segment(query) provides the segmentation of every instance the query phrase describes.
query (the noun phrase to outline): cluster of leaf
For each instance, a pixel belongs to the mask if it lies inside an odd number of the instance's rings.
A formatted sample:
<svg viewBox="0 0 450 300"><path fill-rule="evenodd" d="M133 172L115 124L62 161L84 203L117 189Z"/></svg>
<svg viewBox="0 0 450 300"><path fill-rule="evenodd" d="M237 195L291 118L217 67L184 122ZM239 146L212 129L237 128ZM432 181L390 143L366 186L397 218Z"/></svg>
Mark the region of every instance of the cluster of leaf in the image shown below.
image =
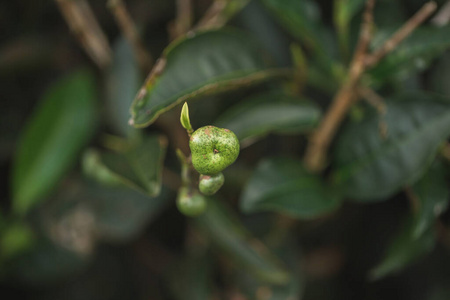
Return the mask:
<svg viewBox="0 0 450 300"><path fill-rule="evenodd" d="M70 265L71 273L82 266L72 258L85 259L99 241L127 242L140 234L147 224L165 207L173 207L176 189L161 178L163 169L177 170L176 160L168 148L167 138L158 131L157 119L166 117L172 129L180 126L178 118L171 118L169 110L186 101L203 98L192 102L191 121L200 126L209 124L202 119L200 107L217 100L208 117L211 124L232 130L241 142L242 156L225 174L225 188L216 196L209 198L206 214L187 221L200 240L195 242L201 250L188 251L166 276L176 299L209 299L219 289L213 279L212 264L217 263L224 271L222 280L252 299L299 299L303 292L303 275L298 262L300 250L289 230L272 221L268 230L246 223L239 214L258 215L262 212L271 212L310 222L337 212L345 200L366 203L387 201L406 189L415 204L380 263L370 273L371 278L377 279L403 268L433 248L436 242L435 220L446 210L450 197L450 165L439 156L439 151L450 135L450 94L447 86L439 86L443 70L436 69L429 77L438 82L426 82L421 74L450 48L449 26L424 25L381 62L366 73L362 84L377 91L385 99L383 112L363 103L357 104L340 130L330 151L329 167L325 174L312 174L302 165L302 150L263 157L257 147L262 140L286 135L304 145L307 135L320 123L324 110L344 79L357 34L361 10L365 0L335 0L333 32L323 21L318 4L311 0L262 0L262 7L270 13L269 21L278 23L288 35L293 64L286 68L273 63L287 52L270 49L271 36L264 38L251 25L247 30L228 28L193 33L170 44L162 54L163 67L146 82L132 104L130 100L137 92L142 79L131 48L123 39L116 44L114 64L108 76L107 123L117 135L104 134L97 130L100 116L93 77L87 70L76 72L56 84L43 98L23 134L12 170L12 210L10 218L0 219L1 243L10 247L2 248L0 259L22 280L34 283L57 278L63 275L55 265L48 263L52 258ZM398 25L389 22L402 16L398 2L379 1L375 15L374 47L382 43ZM80 241L66 240L71 230L82 230L88 246L80 247ZM40 229L34 230L17 221L32 212L35 216L31 224ZM86 145L96 132L98 144L88 149ZM71 171L78 160L85 175ZM251 168L244 160L248 156L257 160ZM251 4L241 14L251 17ZM60 224L68 222L70 226L60 232ZM230 204L238 198L237 212ZM138 128L151 126L146 130L130 128L129 123Z"/></svg>

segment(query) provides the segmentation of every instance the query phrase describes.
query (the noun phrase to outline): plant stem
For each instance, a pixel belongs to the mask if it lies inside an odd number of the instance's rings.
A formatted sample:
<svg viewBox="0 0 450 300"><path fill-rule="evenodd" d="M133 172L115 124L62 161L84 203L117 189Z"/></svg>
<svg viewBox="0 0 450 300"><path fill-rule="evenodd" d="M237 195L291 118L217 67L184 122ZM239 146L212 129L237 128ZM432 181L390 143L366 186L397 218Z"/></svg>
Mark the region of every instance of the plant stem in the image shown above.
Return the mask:
<svg viewBox="0 0 450 300"><path fill-rule="evenodd" d="M326 154L334 136L352 104L358 99L358 84L366 69L375 65L396 47L433 13L437 6L435 2L428 2L412 17L390 38L377 50L372 54L368 54L367 50L371 37L371 29L373 25L373 9L375 0L367 0L358 42L354 56L350 65L349 74L346 80L334 98L330 108L325 115L323 120L316 131L312 135L309 142L304 159L305 165L310 171L315 172L321 171L325 167L326 161Z"/></svg>
<svg viewBox="0 0 450 300"><path fill-rule="evenodd" d="M419 199L410 186L404 188L404 191L410 203L411 209L414 214L416 214L419 212L420 208L420 203Z"/></svg>
<svg viewBox="0 0 450 300"><path fill-rule="evenodd" d="M381 114L385 114L386 112L386 105L382 97L378 95L375 91L367 87L360 87L359 86L358 91L362 98L363 98Z"/></svg>
<svg viewBox="0 0 450 300"><path fill-rule="evenodd" d="M350 66L348 78L335 96L331 105L318 129L313 134L310 139L304 160L306 167L311 171L316 172L322 170L325 165L326 154L332 140L340 124L346 115L347 111L353 103L355 95L355 90L360 79L365 69L365 64L364 60L371 37L371 33L373 24L373 11L375 0L367 0L366 7L360 32L358 43Z"/></svg>
<svg viewBox="0 0 450 300"><path fill-rule="evenodd" d="M448 0L441 8L432 19L431 22L432 23L437 26L444 26L450 22L450 1Z"/></svg>
<svg viewBox="0 0 450 300"><path fill-rule="evenodd" d="M107 5L111 11L115 18L116 22L121 30L123 34L132 46L135 56L139 63L142 69L148 71L152 64L153 60L149 52L145 48L143 43L141 39L135 24L132 19L125 5L122 0L109 0Z"/></svg>
<svg viewBox="0 0 450 300"><path fill-rule="evenodd" d="M173 24L173 28L171 31L172 40L180 36L181 36L189 31L192 25L192 0L176 0L177 11L177 15L175 20Z"/></svg>
<svg viewBox="0 0 450 300"><path fill-rule="evenodd" d="M443 147L441 151L441 155L449 162L450 162L450 143L447 142Z"/></svg>
<svg viewBox="0 0 450 300"><path fill-rule="evenodd" d="M194 29L207 29L217 27L221 27L224 23L224 22L220 16L223 11L226 7L227 5L227 1L225 0L215 0L211 6L208 9L204 15L198 22L194 27Z"/></svg>
<svg viewBox="0 0 450 300"><path fill-rule="evenodd" d="M202 18L196 25L193 29L195 30L202 29L216 29L224 26L227 21L239 11L248 4L249 0L214 0L213 4L209 8Z"/></svg>
<svg viewBox="0 0 450 300"><path fill-rule="evenodd" d="M436 10L437 4L433 1L427 3L412 17L399 29L380 47L371 54L366 58L366 67L370 68L374 66L383 58L389 53L393 50L417 28L421 24Z"/></svg>
<svg viewBox="0 0 450 300"><path fill-rule="evenodd" d="M111 62L111 54L112 52L106 37L99 25L88 3L84 0L79 0L75 1L71 0L55 0L70 29L77 38L87 53L91 58L101 69L105 69Z"/></svg>

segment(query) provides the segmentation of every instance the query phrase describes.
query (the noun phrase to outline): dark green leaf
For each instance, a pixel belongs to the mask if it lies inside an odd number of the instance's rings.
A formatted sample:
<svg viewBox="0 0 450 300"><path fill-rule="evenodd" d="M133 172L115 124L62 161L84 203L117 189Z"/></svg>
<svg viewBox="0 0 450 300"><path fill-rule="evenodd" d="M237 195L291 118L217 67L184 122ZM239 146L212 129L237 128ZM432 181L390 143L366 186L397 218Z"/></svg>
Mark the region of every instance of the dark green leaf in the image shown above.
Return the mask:
<svg viewBox="0 0 450 300"><path fill-rule="evenodd" d="M144 127L150 125L161 114L178 104L195 97L210 94L214 94L270 79L275 76L286 75L286 70L269 69L264 60L263 53L257 43L247 36L237 31L231 30L219 30L202 32L179 40L173 43L164 51L164 55L155 67L148 79L132 104L131 111L132 116L131 123L136 127Z"/></svg>
<svg viewBox="0 0 450 300"><path fill-rule="evenodd" d="M413 236L416 238L420 237L426 231L435 225L435 219L447 208L450 197L450 190L448 184L449 183L446 177L447 173L446 167L442 161L437 160L425 174L416 184L411 187L414 194L419 202L418 212L417 213L413 230Z"/></svg>
<svg viewBox="0 0 450 300"><path fill-rule="evenodd" d="M365 0L334 0L334 23L336 27L338 32L338 36L341 48L345 55L347 56L349 51L349 45L350 23L352 19L362 8L364 6Z"/></svg>
<svg viewBox="0 0 450 300"><path fill-rule="evenodd" d="M443 54L446 50L450 48L450 41L448 37L450 34L450 25L440 27L421 27L415 30L413 34L406 40L402 43L390 54L375 67L370 72L371 77L375 85L380 85L393 80L399 81L406 79L414 74L427 68L434 59Z"/></svg>
<svg viewBox="0 0 450 300"><path fill-rule="evenodd" d="M430 86L432 91L448 96L450 96L450 85L448 84L450 81L450 52L445 53L436 63L433 69L431 69L430 75L427 81L429 87Z"/></svg>
<svg viewBox="0 0 450 300"><path fill-rule="evenodd" d="M336 209L340 203L340 196L332 191L322 182L320 177L308 173L305 169L300 161L284 158L274 158L262 161L257 167L254 173L242 194L240 205L242 210L248 213L252 212L273 210L291 215L300 218L313 218L330 212Z"/></svg>
<svg viewBox="0 0 450 300"><path fill-rule="evenodd" d="M340 65L331 59L336 56L336 47L331 33L324 25L319 7L315 1L307 0L297 1L299 0L263 0L263 3L273 12L280 22L292 35L300 40L312 53L312 58L309 63L308 76L308 80L314 84L319 84L329 89L334 88L335 84L342 76L340 76ZM326 78L325 82L320 82L319 78Z"/></svg>
<svg viewBox="0 0 450 300"><path fill-rule="evenodd" d="M270 94L268 95L261 95L245 101L234 106L224 113L217 121L217 126L230 129L234 132L241 142L243 142L267 135L269 133L299 133L311 130L318 123L321 113L318 107L312 103L298 98L281 94Z"/></svg>
<svg viewBox="0 0 450 300"><path fill-rule="evenodd" d="M361 122L353 121L349 122L342 130L339 136L334 149L334 161L335 165L334 180L342 188L345 195L356 200L367 201L383 200L407 185L412 184L420 178L431 162L439 146L450 134L450 103L445 99L429 94L417 92L401 94L386 101L386 114L369 113Z"/></svg>
<svg viewBox="0 0 450 300"><path fill-rule="evenodd" d="M260 280L270 283L281 284L286 283L289 279L288 275L281 263L269 250L263 243L251 235L242 224L230 210L222 204L213 198L209 198L208 207L205 213L195 219L200 231L210 238L213 244L230 259L234 261L236 267L247 270Z"/></svg>
<svg viewBox="0 0 450 300"><path fill-rule="evenodd" d="M85 71L79 71L55 84L44 96L25 129L19 145L18 152L14 163L12 176L13 198L13 208L15 212L23 214L45 197L70 168L76 160L79 152L94 132L95 126L95 95L94 80L91 74Z"/></svg>
<svg viewBox="0 0 450 300"><path fill-rule="evenodd" d="M96 220L96 229L101 239L114 242L127 243L141 234L145 228L170 202L171 193L168 189L163 187L158 196L153 197L149 197L135 191L125 188L110 188L94 188L90 190L90 194L85 196L90 200Z"/></svg>
<svg viewBox="0 0 450 300"><path fill-rule="evenodd" d="M426 231L420 238L416 239L413 237L414 223L411 217L402 227L398 233L397 233L388 247L386 252L382 260L370 273L370 278L373 280L377 280L391 274L396 273L418 260L418 259L432 250L435 244L435 236L433 231L431 230Z"/></svg>
<svg viewBox="0 0 450 300"><path fill-rule="evenodd" d="M20 282L30 285L42 288L43 285L53 284L59 282L59 283L74 275L82 270L88 265L88 261L87 257L81 257L75 253L54 244L50 241L46 239L41 239L38 244L33 247L33 250L19 258L15 262L12 277L13 277Z"/></svg>
<svg viewBox="0 0 450 300"><path fill-rule="evenodd" d="M161 177L164 158L167 145L166 139L161 136L154 135L145 137L133 144L129 144L129 148L122 153L101 153L91 150L85 154L83 161L83 165L85 173L92 178L102 183L115 186L119 184L130 187L151 196L155 196L159 193L161 186Z"/></svg>
<svg viewBox="0 0 450 300"><path fill-rule="evenodd" d="M107 93L107 114L109 123L115 131L123 136L129 135L134 129L128 124L129 116L129 108L141 83L142 79L132 46L129 43L125 38L121 37L115 44L114 49L114 53L111 71L107 73L106 85Z"/></svg>
<svg viewBox="0 0 450 300"><path fill-rule="evenodd" d="M58 191L45 205L40 207L37 215L39 224L55 242L75 252L85 255L93 252L99 239L117 243L126 243L139 236L148 224L157 217L160 212L170 203L169 199L173 196L168 189L163 187L160 194L154 197L150 197L127 187L104 187L97 184L76 178L70 178L66 184L62 187Z"/></svg>
<svg viewBox="0 0 450 300"><path fill-rule="evenodd" d="M263 2L277 17L281 23L291 34L299 39L309 47L316 51L325 51L327 45L324 28L322 23L320 10L318 5L314 1L306 0L301 1L291 0L263 0Z"/></svg>
<svg viewBox="0 0 450 300"><path fill-rule="evenodd" d="M334 15L334 21L337 28L347 27L354 16L360 11L361 11L366 1L364 0L335 0Z"/></svg>

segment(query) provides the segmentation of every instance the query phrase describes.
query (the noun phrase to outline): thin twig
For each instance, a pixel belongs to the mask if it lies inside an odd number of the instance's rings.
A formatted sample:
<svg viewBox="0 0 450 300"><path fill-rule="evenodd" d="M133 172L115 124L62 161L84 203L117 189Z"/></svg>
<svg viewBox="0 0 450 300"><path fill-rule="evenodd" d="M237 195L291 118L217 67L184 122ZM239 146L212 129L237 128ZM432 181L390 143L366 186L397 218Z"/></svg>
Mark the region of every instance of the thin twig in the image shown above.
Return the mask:
<svg viewBox="0 0 450 300"><path fill-rule="evenodd" d="M250 0L215 0L209 8L202 18L193 29L195 30L202 29L202 30L207 29L219 28L226 24L227 21L248 4Z"/></svg>
<svg viewBox="0 0 450 300"><path fill-rule="evenodd" d="M443 147L441 151L441 155L447 160L450 162L450 143L446 143Z"/></svg>
<svg viewBox="0 0 450 300"><path fill-rule="evenodd" d="M137 28L126 7L122 0L108 0L108 6L114 16L117 23L123 34L127 39L132 46L135 56L139 63L142 69L147 71L151 67L153 60L149 52L146 50L138 32Z"/></svg>
<svg viewBox="0 0 450 300"><path fill-rule="evenodd" d="M433 1L427 3L413 16L398 30L380 47L376 50L370 55L366 59L366 67L373 67L383 58L390 52L394 49L405 39L421 24L436 10L437 4Z"/></svg>
<svg viewBox="0 0 450 300"><path fill-rule="evenodd" d="M87 53L98 66L103 69L109 65L111 61L111 54L112 52L106 37L99 25L88 3L84 0L55 0L70 29L76 36Z"/></svg>
<svg viewBox="0 0 450 300"><path fill-rule="evenodd" d="M419 212L420 208L420 201L418 197L414 192L411 187L408 186L404 188L404 191L410 203L411 209L414 214L416 214Z"/></svg>
<svg viewBox="0 0 450 300"><path fill-rule="evenodd" d="M447 1L431 20L431 24L432 23L437 26L444 26L450 22L450 0L448 1Z"/></svg>
<svg viewBox="0 0 450 300"><path fill-rule="evenodd" d="M193 29L208 29L217 27L221 27L227 21L221 17L223 10L226 8L227 4L227 0L215 0L211 6L210 6L206 12Z"/></svg>
<svg viewBox="0 0 450 300"><path fill-rule="evenodd" d="M376 109L381 116L378 123L380 137L385 140L388 136L388 131L389 129L386 121L384 117L387 111L386 105L383 98L376 93L376 92L371 89L367 87L358 87L358 91L361 97L368 103Z"/></svg>
<svg viewBox="0 0 450 300"><path fill-rule="evenodd" d="M333 137L353 102L356 95L355 90L360 79L365 69L365 64L364 62L371 36L373 24L373 11L375 0L367 0L366 7L360 32L358 43L350 66L349 75L344 84L338 92L318 129L313 134L310 139L304 160L306 167L310 170L314 172L320 171L325 165L326 154Z"/></svg>
<svg viewBox="0 0 450 300"><path fill-rule="evenodd" d="M363 87L361 86L357 89L360 94L362 98L363 98L381 114L385 114L386 112L386 106L384 102L384 99L371 89L367 87Z"/></svg>
<svg viewBox="0 0 450 300"><path fill-rule="evenodd" d="M177 14L176 19L173 24L172 37L174 39L180 36L181 36L189 31L192 25L192 1L190 0L178 0L176 1L177 9Z"/></svg>

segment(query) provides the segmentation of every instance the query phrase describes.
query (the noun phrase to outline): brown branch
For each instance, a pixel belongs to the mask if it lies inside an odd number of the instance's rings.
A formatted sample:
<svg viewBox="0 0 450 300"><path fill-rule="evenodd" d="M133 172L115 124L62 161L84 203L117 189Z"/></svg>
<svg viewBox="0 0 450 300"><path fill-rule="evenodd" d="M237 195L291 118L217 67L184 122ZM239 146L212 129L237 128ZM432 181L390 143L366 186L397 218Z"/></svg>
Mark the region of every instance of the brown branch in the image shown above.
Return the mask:
<svg viewBox="0 0 450 300"><path fill-rule="evenodd" d="M419 212L421 204L420 205L420 201L418 197L414 192L411 187L408 186L404 188L404 191L410 203L411 209L414 214L416 214Z"/></svg>
<svg viewBox="0 0 450 300"><path fill-rule="evenodd" d="M431 24L432 23L437 26L444 26L450 22L450 1L447 1L431 20Z"/></svg>
<svg viewBox="0 0 450 300"><path fill-rule="evenodd" d="M450 162L450 143L447 142L443 147L441 151L441 155L447 160Z"/></svg>
<svg viewBox="0 0 450 300"><path fill-rule="evenodd" d="M384 99L371 89L367 87L360 87L359 86L358 91L362 98L363 98L381 114L385 114L386 112L386 106L384 102Z"/></svg>
<svg viewBox="0 0 450 300"><path fill-rule="evenodd" d="M366 58L366 67L371 67L375 66L378 62L394 49L405 39L421 24L436 10L437 4L433 1L427 3L413 16L398 30L385 43Z"/></svg>
<svg viewBox="0 0 450 300"><path fill-rule="evenodd" d="M250 0L215 0L209 8L202 18L193 29L197 30L200 29L205 29L220 28L233 16L244 7L247 5Z"/></svg>
<svg viewBox="0 0 450 300"><path fill-rule="evenodd" d="M189 31L192 25L192 0L176 0L177 10L177 15L175 20L171 27L172 27L170 31L173 40L174 39L183 35Z"/></svg>
<svg viewBox="0 0 450 300"><path fill-rule="evenodd" d="M105 35L101 29L89 5L85 0L55 0L70 29L75 35L87 53L98 66L103 69L109 65L111 61L111 50L109 44Z"/></svg>
<svg viewBox="0 0 450 300"><path fill-rule="evenodd" d="M360 79L365 69L365 58L371 37L373 22L373 11L375 0L367 0L366 7L364 14L358 42L350 67L348 78L336 95L331 105L318 129L314 132L310 139L304 160L306 167L310 170L314 172L320 171L325 166L326 154L332 140L339 126L353 102L356 94L355 90Z"/></svg>
<svg viewBox="0 0 450 300"><path fill-rule="evenodd" d="M225 19L221 17L222 13L227 6L227 0L215 0L211 6L208 9L204 15L196 25L193 29L208 29L218 27L220 27L224 25L226 21Z"/></svg>
<svg viewBox="0 0 450 300"><path fill-rule="evenodd" d="M114 16L117 23L123 34L132 46L137 60L142 69L147 71L151 67L153 60L149 52L145 48L143 43L141 39L135 24L132 19L123 1L121 0L108 0L108 6Z"/></svg>

